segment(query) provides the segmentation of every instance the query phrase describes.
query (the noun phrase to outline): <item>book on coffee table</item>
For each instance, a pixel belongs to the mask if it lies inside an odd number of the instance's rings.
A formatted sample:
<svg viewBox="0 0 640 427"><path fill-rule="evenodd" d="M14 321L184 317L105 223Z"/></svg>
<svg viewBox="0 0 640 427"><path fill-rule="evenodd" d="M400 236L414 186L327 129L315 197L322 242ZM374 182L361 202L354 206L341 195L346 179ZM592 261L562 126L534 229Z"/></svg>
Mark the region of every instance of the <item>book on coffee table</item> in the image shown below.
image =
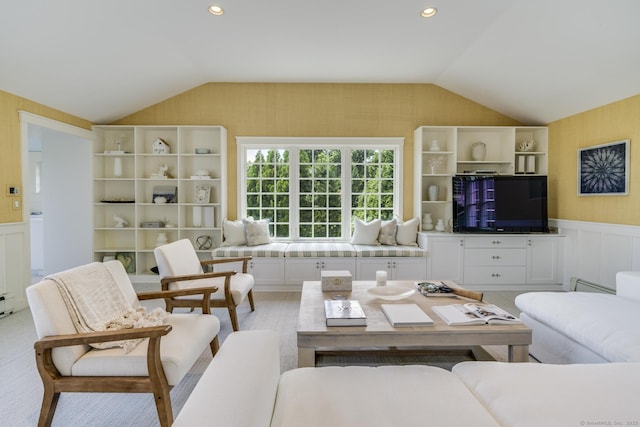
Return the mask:
<svg viewBox="0 0 640 427"><path fill-rule="evenodd" d="M325 300L324 303L325 307L326 323L327 326L366 326L366 315L358 300Z"/></svg>
<svg viewBox="0 0 640 427"><path fill-rule="evenodd" d="M400 327L423 326L433 325L433 320L416 304L381 304L381 309L393 327Z"/></svg>
<svg viewBox="0 0 640 427"><path fill-rule="evenodd" d="M494 324L504 324L521 323L521 320L495 305L491 304L477 304L469 303L467 304L459 304L436 306L432 308L448 325L471 325Z"/></svg>

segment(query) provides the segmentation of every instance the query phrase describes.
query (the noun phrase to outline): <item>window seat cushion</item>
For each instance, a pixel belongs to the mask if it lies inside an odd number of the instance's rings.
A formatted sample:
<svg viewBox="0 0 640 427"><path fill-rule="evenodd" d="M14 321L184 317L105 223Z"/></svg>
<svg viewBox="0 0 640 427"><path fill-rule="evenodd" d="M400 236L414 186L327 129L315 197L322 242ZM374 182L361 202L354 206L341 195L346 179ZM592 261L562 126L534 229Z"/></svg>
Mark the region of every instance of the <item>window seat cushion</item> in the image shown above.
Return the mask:
<svg viewBox="0 0 640 427"><path fill-rule="evenodd" d="M353 245L357 257L422 257L426 256L425 250L419 247L407 246L392 246L382 245L378 246L370 245Z"/></svg>
<svg viewBox="0 0 640 427"><path fill-rule="evenodd" d="M287 246L285 257L355 257L356 253L354 246L349 243L341 242L299 242L297 243L291 243Z"/></svg>
<svg viewBox="0 0 640 427"><path fill-rule="evenodd" d="M262 257L281 258L285 256L285 252L289 244L280 242L273 242L261 245L253 246L240 245L236 246L226 246L215 248L212 252L213 258L234 257L248 256L257 257Z"/></svg>

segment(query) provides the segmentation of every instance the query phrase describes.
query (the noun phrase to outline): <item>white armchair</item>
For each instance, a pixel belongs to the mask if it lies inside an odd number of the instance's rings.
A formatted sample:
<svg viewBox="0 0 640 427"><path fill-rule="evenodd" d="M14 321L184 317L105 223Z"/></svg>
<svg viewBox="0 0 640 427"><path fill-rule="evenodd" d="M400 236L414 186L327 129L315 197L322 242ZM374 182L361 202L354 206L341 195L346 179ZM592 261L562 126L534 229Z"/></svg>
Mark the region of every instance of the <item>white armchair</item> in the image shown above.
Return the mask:
<svg viewBox="0 0 640 427"><path fill-rule="evenodd" d="M174 422L169 392L172 385L179 383L207 347L215 354L219 345L217 335L220 328L219 320L215 316L194 314L170 314L160 326L85 333L78 333L56 282L46 278L40 282L28 287L26 292L39 340L35 342L36 364L44 386L44 392L39 422L40 427L51 425L59 397L61 392L146 392L154 394L156 407L161 426L169 426ZM189 294L205 294L202 304L207 306L212 288L164 292L150 292L136 295L125 269L119 261L111 261L103 264L108 269L128 304L134 309L140 306L139 300L163 298ZM147 337L128 354L120 347L97 350L88 344L125 340ZM92 264L78 268L94 268Z"/></svg>
<svg viewBox="0 0 640 427"><path fill-rule="evenodd" d="M186 289L197 287L217 286L220 290L211 294L211 307L227 307L234 332L239 330L236 309L247 298L252 312L255 310L253 295L254 277L247 273L247 263L252 257L243 257L201 261L189 239L182 239L177 241L157 247L154 251L163 290ZM182 296L166 300L167 306L167 311L172 311L174 307L200 307L201 303L198 296ZM232 276L221 276L222 273L204 272L207 266L221 265L232 262L242 262L243 269L241 273L232 272Z"/></svg>

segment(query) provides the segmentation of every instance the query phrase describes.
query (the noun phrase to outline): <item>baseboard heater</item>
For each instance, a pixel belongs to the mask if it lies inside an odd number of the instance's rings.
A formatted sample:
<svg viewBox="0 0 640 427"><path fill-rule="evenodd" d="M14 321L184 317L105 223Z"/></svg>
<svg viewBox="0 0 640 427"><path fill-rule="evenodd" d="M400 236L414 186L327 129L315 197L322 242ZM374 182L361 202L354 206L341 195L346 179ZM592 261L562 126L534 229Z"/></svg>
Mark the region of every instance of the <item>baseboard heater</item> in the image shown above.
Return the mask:
<svg viewBox="0 0 640 427"><path fill-rule="evenodd" d="M572 277L570 283L570 291L578 291L578 287L584 287L599 292L611 294L615 294L616 292L615 290L592 282L587 281L583 279L576 277Z"/></svg>
<svg viewBox="0 0 640 427"><path fill-rule="evenodd" d="M13 313L13 297L9 294L2 294L4 295L0 295L0 318L5 317Z"/></svg>

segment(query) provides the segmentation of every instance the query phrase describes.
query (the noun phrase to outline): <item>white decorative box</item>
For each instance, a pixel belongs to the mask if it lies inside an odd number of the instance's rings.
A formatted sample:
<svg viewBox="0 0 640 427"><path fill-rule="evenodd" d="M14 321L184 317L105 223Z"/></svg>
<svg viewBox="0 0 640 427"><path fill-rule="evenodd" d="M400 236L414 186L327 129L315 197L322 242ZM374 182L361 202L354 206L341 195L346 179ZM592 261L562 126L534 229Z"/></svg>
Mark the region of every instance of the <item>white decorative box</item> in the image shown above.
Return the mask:
<svg viewBox="0 0 640 427"><path fill-rule="evenodd" d="M323 292L342 291L352 291L352 276L350 271L321 271L321 283Z"/></svg>

